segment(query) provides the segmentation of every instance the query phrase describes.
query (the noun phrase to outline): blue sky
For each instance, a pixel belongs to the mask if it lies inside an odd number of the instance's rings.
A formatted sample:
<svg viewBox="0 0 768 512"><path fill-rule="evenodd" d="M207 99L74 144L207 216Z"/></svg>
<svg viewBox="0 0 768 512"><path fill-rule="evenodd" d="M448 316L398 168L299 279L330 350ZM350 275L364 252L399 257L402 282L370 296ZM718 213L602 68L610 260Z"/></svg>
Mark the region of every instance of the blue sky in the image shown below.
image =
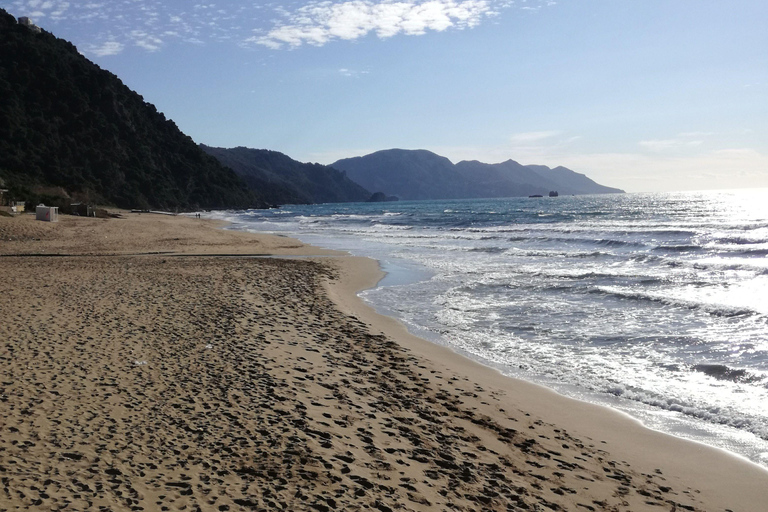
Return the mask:
<svg viewBox="0 0 768 512"><path fill-rule="evenodd" d="M242 1L116 0L0 0L0 5L15 16L29 16L41 27L73 42L85 56L116 75L174 121L197 142L224 147L243 146L279 150L298 160L324 163L392 147L430 149L456 162L465 158L497 163L511 158L524 164L565 165L604 184L632 191L657 191L768 187L768 4L765 0L515 0L351 0L246 2Z"/></svg>

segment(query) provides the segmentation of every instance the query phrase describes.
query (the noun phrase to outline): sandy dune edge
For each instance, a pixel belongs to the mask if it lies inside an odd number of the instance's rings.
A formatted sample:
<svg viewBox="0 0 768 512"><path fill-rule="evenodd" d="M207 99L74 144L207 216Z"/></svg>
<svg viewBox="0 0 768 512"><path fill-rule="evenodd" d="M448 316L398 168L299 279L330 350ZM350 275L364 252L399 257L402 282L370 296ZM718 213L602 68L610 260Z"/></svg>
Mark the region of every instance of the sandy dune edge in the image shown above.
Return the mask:
<svg viewBox="0 0 768 512"><path fill-rule="evenodd" d="M191 219L143 215L111 220L65 218L58 224L38 223L29 218L0 219L0 254L29 255L0 257L4 292L0 298L0 510L261 510L704 510L763 511L768 500L768 475L762 470L724 453L651 432L622 415L563 398L542 388L507 378L408 334L396 321L376 315L352 293L374 283L380 275L375 261L346 257L295 260L204 256L214 254L333 254L284 238L221 230L214 223Z"/></svg>

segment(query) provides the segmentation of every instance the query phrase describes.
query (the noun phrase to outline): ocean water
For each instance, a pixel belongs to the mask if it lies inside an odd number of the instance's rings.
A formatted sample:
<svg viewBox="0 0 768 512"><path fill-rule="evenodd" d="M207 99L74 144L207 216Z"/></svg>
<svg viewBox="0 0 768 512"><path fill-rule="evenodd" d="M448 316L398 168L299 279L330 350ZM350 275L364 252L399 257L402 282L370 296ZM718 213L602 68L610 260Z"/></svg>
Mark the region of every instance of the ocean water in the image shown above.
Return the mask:
<svg viewBox="0 0 768 512"><path fill-rule="evenodd" d="M649 427L726 449L768 467L768 189L748 191L435 201L288 206L268 211L217 212L210 215L233 222L232 228L291 235L309 243L377 258L388 275L377 288L362 293L380 312L398 317L414 332L478 360L506 374L543 384L565 395L614 407L633 415Z"/></svg>

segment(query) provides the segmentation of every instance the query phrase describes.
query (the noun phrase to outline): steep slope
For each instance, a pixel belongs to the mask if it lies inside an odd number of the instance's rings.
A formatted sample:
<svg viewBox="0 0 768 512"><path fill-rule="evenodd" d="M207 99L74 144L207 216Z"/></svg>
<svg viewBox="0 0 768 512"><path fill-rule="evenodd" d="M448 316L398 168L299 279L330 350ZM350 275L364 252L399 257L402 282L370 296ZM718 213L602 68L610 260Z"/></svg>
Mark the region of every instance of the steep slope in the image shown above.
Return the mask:
<svg viewBox="0 0 768 512"><path fill-rule="evenodd" d="M0 9L0 175L15 193L32 201L65 202L68 196L127 207L180 208L265 207L267 201L250 190L236 174L205 153L170 120L122 83L117 77L84 58L73 45L44 31L37 33L17 23L14 17Z"/></svg>
<svg viewBox="0 0 768 512"><path fill-rule="evenodd" d="M561 166L551 169L549 167L540 165L531 165L527 167L543 178L544 178L557 184L558 190L561 194L571 194L575 195L590 194L623 193L621 189L604 186L597 183L585 175Z"/></svg>
<svg viewBox="0 0 768 512"><path fill-rule="evenodd" d="M251 187L263 191L274 202L280 204L304 204L366 201L372 194L348 178L344 172L325 165L298 162L279 152L261 149L253 149L242 147L227 149L200 145L204 151L235 171Z"/></svg>
<svg viewBox="0 0 768 512"><path fill-rule="evenodd" d="M365 156L343 159L331 164L331 167L345 171L348 177L374 193L380 191L408 200L431 199L444 199L468 197L470 185L447 158L425 150L413 150L391 149L376 152Z"/></svg>
<svg viewBox="0 0 768 512"><path fill-rule="evenodd" d="M557 188L556 184L549 180L544 178L530 169L512 160L508 160L504 162L495 164L488 164L477 161L462 161L455 165L456 169L463 174L466 179L472 181L476 188L480 189L478 197L508 197L525 196L537 194L543 195Z"/></svg>

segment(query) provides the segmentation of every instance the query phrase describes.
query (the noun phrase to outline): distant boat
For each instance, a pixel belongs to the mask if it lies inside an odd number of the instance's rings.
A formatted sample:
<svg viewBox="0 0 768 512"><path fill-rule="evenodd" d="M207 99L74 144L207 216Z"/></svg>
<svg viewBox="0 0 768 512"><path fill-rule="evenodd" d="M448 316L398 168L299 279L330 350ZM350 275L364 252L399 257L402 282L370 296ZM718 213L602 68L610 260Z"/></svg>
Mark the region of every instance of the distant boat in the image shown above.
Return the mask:
<svg viewBox="0 0 768 512"><path fill-rule="evenodd" d="M543 197L543 196L539 194L534 194L536 195L530 195L527 197L532 198L539 198Z"/></svg>
<svg viewBox="0 0 768 512"><path fill-rule="evenodd" d="M549 197L558 197L558 195L559 195L557 191L550 191L549 193Z"/></svg>

